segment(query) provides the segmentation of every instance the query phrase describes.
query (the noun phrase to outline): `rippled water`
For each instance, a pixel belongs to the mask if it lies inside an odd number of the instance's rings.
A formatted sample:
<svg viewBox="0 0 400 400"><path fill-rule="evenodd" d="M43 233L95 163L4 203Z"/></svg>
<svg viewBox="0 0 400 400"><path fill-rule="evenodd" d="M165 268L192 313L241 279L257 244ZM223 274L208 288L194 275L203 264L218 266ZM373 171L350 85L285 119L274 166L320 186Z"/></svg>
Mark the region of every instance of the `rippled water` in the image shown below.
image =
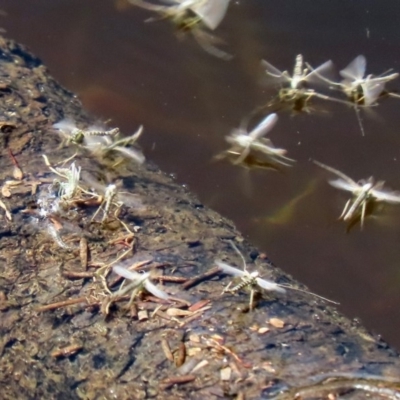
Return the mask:
<svg viewBox="0 0 400 400"><path fill-rule="evenodd" d="M330 59L341 69L359 54L366 54L369 72L378 74L390 68L400 71L399 45L400 41L400 3L396 0L328 0L316 2L311 0L287 0L279 2L266 0L232 1L228 14L217 33L227 41L226 50L236 56L230 63L208 56L190 37L179 43L167 21L143 24L149 13L126 5L123 0L37 0L33 2L3 0L1 7L9 15L0 19L9 36L23 43L44 60L55 77L80 96L85 107L128 133L144 123L145 133L141 142L147 156L191 188L203 202L231 218L243 232L281 267L319 293L341 302L341 310L351 317L360 317L364 324L400 349L400 309L400 207L388 207L376 218L368 218L363 232L356 227L347 235L344 225L337 221L347 196L326 184L331 176L308 161L313 158L338 168L357 180L371 175L387 181L389 187L400 190L400 100L384 99L371 116L363 114L366 136L362 137L353 110L339 105L322 103L315 114L294 116L282 112L278 124L270 134L276 146L288 149L288 155L297 160L296 165L282 174L268 171L246 171L223 162L212 163L212 156L225 148L224 136L256 107L268 101L272 93L259 85L259 60L264 58L281 69L291 69L296 55L301 52L313 66ZM390 86L400 89L400 80Z"/></svg>

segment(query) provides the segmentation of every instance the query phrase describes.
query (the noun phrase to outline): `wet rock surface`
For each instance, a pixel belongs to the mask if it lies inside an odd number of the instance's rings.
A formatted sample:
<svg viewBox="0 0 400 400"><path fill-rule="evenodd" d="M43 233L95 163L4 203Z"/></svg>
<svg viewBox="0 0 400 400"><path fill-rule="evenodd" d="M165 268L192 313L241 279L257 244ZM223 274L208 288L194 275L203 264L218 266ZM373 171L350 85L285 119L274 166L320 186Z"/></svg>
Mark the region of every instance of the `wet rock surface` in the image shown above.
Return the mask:
<svg viewBox="0 0 400 400"><path fill-rule="evenodd" d="M220 259L240 269L243 262L231 246L231 240L241 250L250 271L257 270L264 279L305 289L248 244L230 221L202 205L194 196L149 162L140 166L117 157L96 157L85 149L62 139L51 125L67 117L72 118L81 129L98 122L84 112L77 98L54 81L40 61L23 47L9 40L0 38L0 125L2 152L0 173L2 182L0 244L0 390L2 399L321 399L400 398L399 355L379 338L371 335L355 322L348 320L326 302L310 295L288 289L286 294L262 291L255 294L255 309L249 312L249 294L246 287L236 293L221 292L232 279L217 270L214 261ZM75 163L104 183L118 182L124 191L138 195L144 207L122 206L105 218L92 218L101 202L78 199L53 215L44 216L40 201L52 202L48 197L57 175L46 165L42 156L46 154L53 167L64 160L67 168L74 153ZM131 302L129 293L120 294L122 281L110 268L116 264L142 271L152 271L154 283L172 297L164 301L141 289Z"/></svg>

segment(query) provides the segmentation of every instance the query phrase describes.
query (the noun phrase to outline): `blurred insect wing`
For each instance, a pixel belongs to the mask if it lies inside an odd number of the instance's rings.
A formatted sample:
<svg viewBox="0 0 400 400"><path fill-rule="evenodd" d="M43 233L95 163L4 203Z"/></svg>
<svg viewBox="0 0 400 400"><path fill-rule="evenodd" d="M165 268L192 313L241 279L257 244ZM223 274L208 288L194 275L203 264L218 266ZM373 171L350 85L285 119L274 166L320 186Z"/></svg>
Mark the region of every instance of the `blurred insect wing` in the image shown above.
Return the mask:
<svg viewBox="0 0 400 400"><path fill-rule="evenodd" d="M257 284L262 288L266 290L270 290L277 291L283 293L285 293L286 292L284 288L280 287L279 284L275 283L271 281L265 280L260 278L256 278Z"/></svg>
<svg viewBox="0 0 400 400"><path fill-rule="evenodd" d="M223 273L233 276L237 276L242 277L248 274L246 274L246 273L225 263L218 260L216 260L215 263Z"/></svg>
<svg viewBox="0 0 400 400"><path fill-rule="evenodd" d="M274 126L278 120L278 117L276 113L273 113L264 118L264 119L254 130L249 133L249 137L254 140L261 138L263 136L271 130Z"/></svg>
<svg viewBox="0 0 400 400"><path fill-rule="evenodd" d="M156 297L162 299L167 300L169 299L169 295L165 292L160 289L155 285L147 279L144 282L144 286L148 292L155 296Z"/></svg>
<svg viewBox="0 0 400 400"><path fill-rule="evenodd" d="M386 81L380 82L376 82L374 78L370 79L366 78L368 79L363 83L361 85L363 91L364 101L364 105L366 106L370 106L375 103L375 102L379 97L383 91L385 86Z"/></svg>
<svg viewBox="0 0 400 400"><path fill-rule="evenodd" d="M65 133L70 133L75 129L77 129L75 122L71 119L70 118L66 118L53 125L53 129L54 128L61 131Z"/></svg>
<svg viewBox="0 0 400 400"><path fill-rule="evenodd" d="M331 78L332 73L333 69L333 64L331 60L327 61L311 71L306 77L306 81L313 84L320 83L321 85L321 81L326 81L334 83Z"/></svg>
<svg viewBox="0 0 400 400"><path fill-rule="evenodd" d="M349 183L349 182L342 179L337 179L335 180L331 180L329 181L330 185L338 189L344 190L348 191L353 192L360 189L360 186L354 182L354 184Z"/></svg>
<svg viewBox="0 0 400 400"><path fill-rule="evenodd" d="M382 201L394 204L400 203L400 192L398 191L393 191L377 190L375 184L375 186L371 191L372 194L376 200L381 201ZM382 181L382 185L383 187L383 183ZM379 181L378 184L380 183Z"/></svg>
<svg viewBox="0 0 400 400"><path fill-rule="evenodd" d="M340 71L340 74L343 78L348 79L353 81L358 80L362 80L365 74L366 70L366 60L365 56L361 55L358 55L347 67Z"/></svg>
<svg viewBox="0 0 400 400"><path fill-rule="evenodd" d="M223 19L227 11L230 0L198 0L190 7L192 11L196 13L200 18L201 16L202 21L208 28L212 30L216 29Z"/></svg>
<svg viewBox="0 0 400 400"><path fill-rule="evenodd" d="M114 150L118 151L123 154L137 162L138 164L142 164L145 160L145 158L143 154L138 150L137 150L130 148L119 146L117 146L113 148Z"/></svg>
<svg viewBox="0 0 400 400"><path fill-rule="evenodd" d="M113 271L118 275L126 279L134 281L138 281L138 285L142 283L144 281L149 278L150 274L149 272L142 274L140 274L134 271L131 271L121 266L113 266Z"/></svg>
<svg viewBox="0 0 400 400"><path fill-rule="evenodd" d="M287 71L283 72L281 71L265 60L262 60L261 63L262 66L265 70L266 75L273 78L276 84L283 83L287 83L291 81L291 78L287 72Z"/></svg>

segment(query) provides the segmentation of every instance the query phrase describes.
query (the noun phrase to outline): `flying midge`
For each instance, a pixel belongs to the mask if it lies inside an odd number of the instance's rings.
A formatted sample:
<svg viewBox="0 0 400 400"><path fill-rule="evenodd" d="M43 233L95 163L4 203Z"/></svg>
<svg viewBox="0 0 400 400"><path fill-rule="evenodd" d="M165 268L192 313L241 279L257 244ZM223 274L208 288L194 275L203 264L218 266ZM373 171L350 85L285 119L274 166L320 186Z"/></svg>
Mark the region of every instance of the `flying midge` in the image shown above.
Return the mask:
<svg viewBox="0 0 400 400"><path fill-rule="evenodd" d="M345 221L351 221L358 216L360 216L361 228L363 227L368 204L376 202L384 202L392 204L400 204L400 191L395 191L383 190L384 181L374 181L373 177L361 180L357 182L352 179L343 173L336 169L314 160L314 163L339 177L339 179L328 181L335 188L351 192L353 197L347 201L342 213L339 218Z"/></svg>
<svg viewBox="0 0 400 400"><path fill-rule="evenodd" d="M224 18L228 8L230 0L160 0L169 5L155 4L147 1L139 0L128 0L131 4L156 12L160 15L160 19L170 19L176 28L179 34L185 34L190 32L201 47L211 54L220 58L229 60L233 57L218 48L214 45L224 42L204 30L207 29L213 31L217 28Z"/></svg>
<svg viewBox="0 0 400 400"><path fill-rule="evenodd" d="M239 164L243 162L250 154L253 151L261 153L273 162L287 166L290 166L290 162L295 162L284 155L288 152L284 149L276 148L269 139L263 138L274 126L279 118L275 113L269 115L262 120L251 132L247 132L243 127L234 130L230 135L226 136L226 141L232 145L232 148L228 150L230 154L239 154L234 163Z"/></svg>
<svg viewBox="0 0 400 400"><path fill-rule="evenodd" d="M362 135L364 136L365 134L364 128L361 120L359 107L370 107L377 104L376 102L380 96L384 94L386 83L397 78L400 74L396 73L384 73L378 76L372 75L373 74L366 75L366 59L364 55L359 55L346 67L338 73L343 77L342 82L335 82L319 74L320 71L314 70L318 76L332 86L340 88L346 95L350 102L354 104L355 111Z"/></svg>
<svg viewBox="0 0 400 400"><path fill-rule="evenodd" d="M321 94L310 88L311 85L323 82L323 77L331 72L333 64L330 60L324 63L315 69L310 68L304 61L303 57L300 53L296 58L292 75L286 70L282 72L270 63L264 60L261 61L261 65L265 69L265 73L272 83L280 87L278 94L278 101L284 103L288 103L292 104L295 111L302 111L306 109L308 101L313 97L317 97L325 100L340 101L325 95ZM269 104L270 105L276 103L276 100Z"/></svg>
<svg viewBox="0 0 400 400"><path fill-rule="evenodd" d="M350 100L354 103L359 105L363 105L368 107L375 104L377 100L384 91L386 83L397 78L400 74L396 73L392 73L388 74L384 73L378 76L372 75L373 74L366 75L366 59L364 55L359 55L346 67L339 72L343 80L339 83L326 79L326 77L320 75L318 69L314 70L318 76L329 84L340 87Z"/></svg>

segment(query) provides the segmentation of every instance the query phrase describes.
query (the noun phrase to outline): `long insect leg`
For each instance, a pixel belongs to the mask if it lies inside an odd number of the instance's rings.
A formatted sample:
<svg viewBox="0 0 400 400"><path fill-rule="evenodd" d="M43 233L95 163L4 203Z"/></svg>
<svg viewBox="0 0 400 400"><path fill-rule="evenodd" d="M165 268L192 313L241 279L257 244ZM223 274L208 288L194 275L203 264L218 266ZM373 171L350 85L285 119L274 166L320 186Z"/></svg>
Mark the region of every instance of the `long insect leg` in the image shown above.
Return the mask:
<svg viewBox="0 0 400 400"><path fill-rule="evenodd" d="M101 203L94 214L91 219L93 221L103 207L104 201L101 202Z"/></svg>
<svg viewBox="0 0 400 400"><path fill-rule="evenodd" d="M248 145L241 153L239 157L234 161L234 164L239 164L243 162L249 154L250 153L250 149Z"/></svg>
<svg viewBox="0 0 400 400"><path fill-rule="evenodd" d="M357 119L361 132L362 136L365 136L365 132L362 121L359 108L356 104L354 107L356 114Z"/></svg>
<svg viewBox="0 0 400 400"><path fill-rule="evenodd" d="M254 307L254 296L255 290L253 289L251 289L250 296L249 307L250 311L253 311Z"/></svg>
<svg viewBox="0 0 400 400"><path fill-rule="evenodd" d="M349 199L346 203L341 215L339 216L339 220L344 218L349 207L351 202L351 199Z"/></svg>
<svg viewBox="0 0 400 400"><path fill-rule="evenodd" d="M361 222L361 229L363 229L365 216L366 212L367 200L364 200L362 205Z"/></svg>

